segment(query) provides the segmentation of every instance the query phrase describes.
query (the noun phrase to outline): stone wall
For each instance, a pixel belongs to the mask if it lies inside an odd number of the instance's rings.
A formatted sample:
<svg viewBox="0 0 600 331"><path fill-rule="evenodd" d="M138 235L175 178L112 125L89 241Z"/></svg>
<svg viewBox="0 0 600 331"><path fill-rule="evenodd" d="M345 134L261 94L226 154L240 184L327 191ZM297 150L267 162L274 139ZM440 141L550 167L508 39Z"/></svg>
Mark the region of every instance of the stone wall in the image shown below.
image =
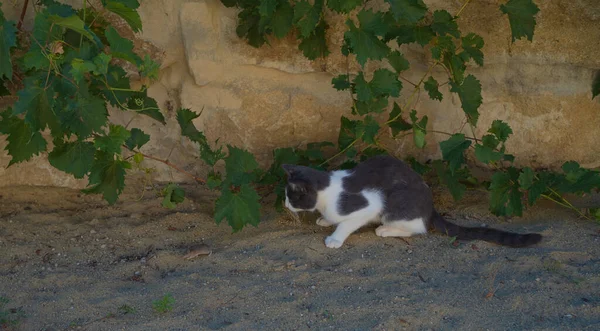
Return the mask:
<svg viewBox="0 0 600 331"><path fill-rule="evenodd" d="M170 160L188 170L202 175L205 170L196 159L196 148L180 136L174 112L180 106L203 112L196 124L210 139L247 148L256 154L261 163L268 164L272 148L298 145L321 140L337 141L340 115L350 113L350 94L336 91L330 84L332 76L356 69L356 64L342 56L339 51L345 29L343 18L328 14L331 27L327 35L332 53L328 58L309 62L297 49L297 41L291 36L256 50L235 35L237 10L225 8L218 0L145 0L140 9L144 31L135 37L138 49L162 60L160 79L149 89L149 94L157 100L168 120L166 127L144 117L136 117L131 123L153 136L151 142L142 149L147 153ZM600 167L600 133L600 103L591 99L590 87L595 70L600 68L600 5L597 0L571 0L535 1L540 8L533 42L520 40L512 45L507 17L500 13L497 0L473 0L462 13L459 23L463 32L476 32L484 38L485 66L468 68L482 83L483 101L477 135L483 135L493 119L503 119L511 125L515 133L509 140L508 147L521 165L556 168L566 160L575 160L587 167ZM4 152L0 156L0 185L31 184L81 187L86 184L55 170L41 158L5 169L8 159ZM461 128L464 119L458 98L450 93L447 85L441 88L444 102L432 101L422 92L415 107L419 113L430 115L429 129L454 133ZM441 157L437 142L447 137L429 133L425 150L416 150L411 140L386 141L386 145L400 156L411 154L422 160ZM416 80L424 73L428 57L419 47L405 46L401 49L412 64L406 78ZM425 0L430 8L457 12L462 2L458 0ZM161 164L154 163L156 180L182 180L186 179ZM132 115L112 110L111 119L118 123L127 123ZM21 5L8 2L2 9L14 20ZM445 73L433 71L433 75L441 81ZM378 0L369 6L380 7L383 2ZM27 19L31 26L31 9Z"/></svg>

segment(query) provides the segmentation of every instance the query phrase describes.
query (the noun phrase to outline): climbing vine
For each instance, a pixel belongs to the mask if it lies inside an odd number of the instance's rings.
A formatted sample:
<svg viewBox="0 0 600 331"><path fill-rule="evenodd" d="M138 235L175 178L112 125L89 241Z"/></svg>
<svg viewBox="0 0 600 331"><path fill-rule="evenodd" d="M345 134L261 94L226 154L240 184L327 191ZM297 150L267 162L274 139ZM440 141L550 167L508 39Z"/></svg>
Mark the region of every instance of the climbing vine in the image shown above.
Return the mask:
<svg viewBox="0 0 600 331"><path fill-rule="evenodd" d="M99 194L113 205L125 187L125 172L144 168L145 161L161 162L221 193L215 204L215 222L227 221L235 232L247 225L257 225L260 220L260 193L274 191L280 209L284 193L283 163L303 164L325 169L334 161L347 169L368 157L386 152L379 140L387 131L397 140L411 138L417 147L424 148L426 134L440 133L429 129L427 116L420 116L413 106L420 91L425 90L431 99L441 101L445 97L438 87L449 84L451 93L457 93L472 134L448 133L448 139L440 143L443 158L425 166L410 157L409 162L419 173L435 172L456 199L460 199L468 186L482 186L490 190L490 210L496 215L521 215L524 207L544 197L582 213L562 197L562 193L588 193L600 187L600 173L582 168L575 162L565 162L560 173L513 166L514 157L506 151L505 143L513 131L507 123L496 119L483 137L474 136L482 101L481 85L475 76L467 73L467 62L484 65L483 39L475 33L463 34L455 21L470 0L454 15L443 9L431 12L421 0L389 0L386 11L368 9L364 0L291 1L287 0L222 0L223 5L240 7L237 34L258 48L273 38L282 38L290 34L297 36L299 50L310 60L330 54L326 39L329 26L325 19L325 10L346 17L342 53L363 68L370 61L381 65L371 74L363 70L333 77L332 87L352 94L354 119L345 116L341 118L336 154L326 159L323 149L336 146L331 142L310 143L304 148L281 148L273 151L273 165L262 170L251 153L237 146L213 144L192 123L200 114L188 109L178 109L175 116L183 135L198 145L200 158L212 169L206 178L199 178L165 159L145 153L143 148L152 138L141 129L112 123L109 119L108 106L139 116L146 116L164 125L167 119L154 99L147 95L147 87L158 77L160 65L148 55L141 56L123 30L112 25L115 15L125 21L133 32L142 31L138 0L102 0L97 8L84 0L79 9L53 0L40 0L33 3L36 12L32 31L5 18L0 3L0 96L17 96L16 102L0 112L0 133L6 137L6 150L11 158L8 165L31 160L35 155L45 155L52 166L77 178L87 178L88 186L83 192ZM530 0L509 0L498 8L509 18L513 42L522 38L532 40L538 7ZM416 84L408 81L401 76L411 65L395 45L418 44L431 54L431 64ZM496 170L490 182L479 182L471 175L466 163L468 150L472 150L477 160ZM171 208L185 199L185 192L175 183L169 183L162 191L164 207ZM430 74L435 67L444 68L448 80L439 82ZM130 80L134 75L144 84L138 89L132 88ZM388 113L386 122L378 120L381 114ZM396 101L401 95L406 101L401 105Z"/></svg>

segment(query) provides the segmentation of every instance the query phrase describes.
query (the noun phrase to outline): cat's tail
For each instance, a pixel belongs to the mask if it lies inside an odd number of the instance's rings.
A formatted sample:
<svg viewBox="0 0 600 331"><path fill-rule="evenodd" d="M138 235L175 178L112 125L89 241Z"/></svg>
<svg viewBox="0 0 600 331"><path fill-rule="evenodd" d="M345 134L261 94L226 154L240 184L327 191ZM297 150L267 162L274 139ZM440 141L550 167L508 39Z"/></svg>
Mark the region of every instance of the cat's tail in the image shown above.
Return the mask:
<svg viewBox="0 0 600 331"><path fill-rule="evenodd" d="M432 216L431 223L436 231L447 234L449 236L455 236L461 240L481 240L511 247L524 247L536 244L542 240L542 235L534 233L526 234L520 234L508 232L496 229L481 227L465 227L454 224L444 219L436 210Z"/></svg>

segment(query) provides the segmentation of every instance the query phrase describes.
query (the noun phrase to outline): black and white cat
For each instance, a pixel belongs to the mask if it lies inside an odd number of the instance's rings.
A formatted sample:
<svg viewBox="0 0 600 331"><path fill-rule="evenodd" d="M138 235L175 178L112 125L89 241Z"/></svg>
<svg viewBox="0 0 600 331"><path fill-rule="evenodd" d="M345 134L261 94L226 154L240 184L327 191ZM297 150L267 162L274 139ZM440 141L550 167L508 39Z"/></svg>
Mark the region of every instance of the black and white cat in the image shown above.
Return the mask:
<svg viewBox="0 0 600 331"><path fill-rule="evenodd" d="M402 161L390 156L376 156L361 163L351 170L345 170L326 172L299 165L282 165L288 177L285 206L293 212L318 210L322 216L317 220L317 224L323 226L337 225L335 231L325 239L325 246L332 248L340 248L348 236L360 228L370 223L382 224L374 231L380 237L408 237L418 234L424 234L432 229L463 240L471 240L478 239L513 247L523 247L541 242L542 236L538 234L517 234L489 228L477 227L464 227L448 222L434 210L432 193L429 187L418 174Z"/></svg>

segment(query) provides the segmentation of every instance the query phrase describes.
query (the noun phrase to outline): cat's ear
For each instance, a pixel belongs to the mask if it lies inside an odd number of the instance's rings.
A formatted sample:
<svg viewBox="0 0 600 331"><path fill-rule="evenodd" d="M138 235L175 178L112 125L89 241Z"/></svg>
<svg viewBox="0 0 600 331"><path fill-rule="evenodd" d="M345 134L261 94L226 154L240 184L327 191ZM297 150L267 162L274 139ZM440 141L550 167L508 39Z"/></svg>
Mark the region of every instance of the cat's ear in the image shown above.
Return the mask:
<svg viewBox="0 0 600 331"><path fill-rule="evenodd" d="M298 167L294 165L286 164L282 164L282 167L288 176L289 177L293 177L293 176L297 171Z"/></svg>

